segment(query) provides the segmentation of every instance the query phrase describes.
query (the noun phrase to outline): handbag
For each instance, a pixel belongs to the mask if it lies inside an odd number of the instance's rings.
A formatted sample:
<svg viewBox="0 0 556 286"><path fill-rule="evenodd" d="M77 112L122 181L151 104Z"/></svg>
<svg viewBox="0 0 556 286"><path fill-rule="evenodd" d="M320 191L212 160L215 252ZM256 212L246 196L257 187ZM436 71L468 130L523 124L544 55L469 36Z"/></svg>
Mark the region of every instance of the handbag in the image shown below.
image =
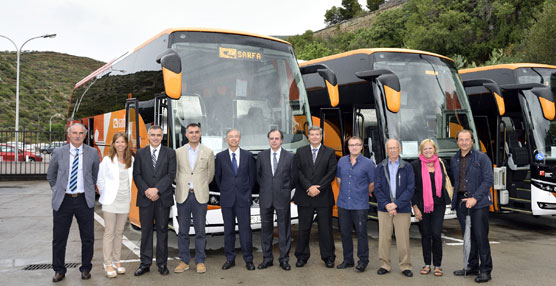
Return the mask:
<svg viewBox="0 0 556 286"><path fill-rule="evenodd" d="M444 171L445 177L445 188L447 191L450 198L451 201L453 197L454 188L449 177L447 173L446 168L443 161L441 159L440 162L442 165Z"/></svg>

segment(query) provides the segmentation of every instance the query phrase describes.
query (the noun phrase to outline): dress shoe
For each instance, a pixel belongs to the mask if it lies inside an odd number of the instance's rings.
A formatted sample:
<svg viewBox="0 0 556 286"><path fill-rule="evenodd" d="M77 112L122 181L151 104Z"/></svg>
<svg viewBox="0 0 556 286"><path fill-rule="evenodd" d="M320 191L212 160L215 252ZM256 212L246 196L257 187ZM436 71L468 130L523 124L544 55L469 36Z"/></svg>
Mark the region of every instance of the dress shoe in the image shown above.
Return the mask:
<svg viewBox="0 0 556 286"><path fill-rule="evenodd" d="M139 268L135 271L134 276L140 276L150 271L150 268L149 267L139 266Z"/></svg>
<svg viewBox="0 0 556 286"><path fill-rule="evenodd" d="M65 274L61 273L58 273L56 272L52 279L53 282L57 282L61 281L65 278Z"/></svg>
<svg viewBox="0 0 556 286"><path fill-rule="evenodd" d="M349 263L345 261L344 260L341 264L337 265L337 269L343 269L347 268L355 266L354 265L354 263Z"/></svg>
<svg viewBox="0 0 556 286"><path fill-rule="evenodd" d="M477 277L475 278L475 282L480 283L489 282L487 281L491 280L491 276L490 273L479 273Z"/></svg>
<svg viewBox="0 0 556 286"><path fill-rule="evenodd" d="M454 271L454 275L457 276L475 275L477 275L479 274L479 270L475 268L474 269L468 268L464 269L462 269Z"/></svg>
<svg viewBox="0 0 556 286"><path fill-rule="evenodd" d="M290 264L286 261L282 261L284 262L280 262L280 267L284 270L285 270L289 271L291 268Z"/></svg>
<svg viewBox="0 0 556 286"><path fill-rule="evenodd" d="M159 267L158 270L160 274L164 276L169 274L169 271L167 267L165 266L161 267Z"/></svg>
<svg viewBox="0 0 556 286"><path fill-rule="evenodd" d="M303 260L297 260L296 265L296 267L304 267L304 266L307 262Z"/></svg>
<svg viewBox="0 0 556 286"><path fill-rule="evenodd" d="M334 259L330 258L328 259L326 259L325 262L325 266L328 268L333 268L334 266Z"/></svg>
<svg viewBox="0 0 556 286"><path fill-rule="evenodd" d="M235 261L226 261L222 267L222 270L226 270L231 268L231 267L235 266Z"/></svg>
<svg viewBox="0 0 556 286"><path fill-rule="evenodd" d="M273 266L273 262L271 261L263 261L263 262L259 264L257 268L260 269L264 269L268 267Z"/></svg>
<svg viewBox="0 0 556 286"><path fill-rule="evenodd" d="M407 277L411 277L413 276L413 272L410 270L406 270L402 271L402 274Z"/></svg>
<svg viewBox="0 0 556 286"><path fill-rule="evenodd" d="M367 266L367 264L363 263L358 263L358 265L356 267L357 270L361 272L364 272Z"/></svg>
<svg viewBox="0 0 556 286"><path fill-rule="evenodd" d="M389 271L384 268L382 268L382 267L378 269L377 272L378 275L383 275L389 272Z"/></svg>
<svg viewBox="0 0 556 286"><path fill-rule="evenodd" d="M81 272L81 279L83 280L87 280L91 278L91 276L90 271L86 270L85 270Z"/></svg>
<svg viewBox="0 0 556 286"><path fill-rule="evenodd" d="M246 262L246 269L251 271L256 269L255 266L251 260L250 262Z"/></svg>

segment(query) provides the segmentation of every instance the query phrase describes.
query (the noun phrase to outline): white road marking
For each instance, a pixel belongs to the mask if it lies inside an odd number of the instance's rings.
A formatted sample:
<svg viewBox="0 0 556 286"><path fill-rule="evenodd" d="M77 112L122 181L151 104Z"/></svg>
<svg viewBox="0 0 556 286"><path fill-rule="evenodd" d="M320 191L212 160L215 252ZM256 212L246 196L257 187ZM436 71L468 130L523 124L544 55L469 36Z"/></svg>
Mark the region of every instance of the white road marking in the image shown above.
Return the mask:
<svg viewBox="0 0 556 286"><path fill-rule="evenodd" d="M447 242L446 245L451 246L462 246L464 241L461 239L459 239L442 235L441 237L447 240L451 240L456 242ZM489 244L500 244L500 242L494 241L489 241Z"/></svg>
<svg viewBox="0 0 556 286"><path fill-rule="evenodd" d="M136 244L131 241L124 235L122 239L122 241L123 245L124 245L138 257L140 257L140 249ZM103 227L105 227L104 220L102 217L95 212L94 215L96 221Z"/></svg>

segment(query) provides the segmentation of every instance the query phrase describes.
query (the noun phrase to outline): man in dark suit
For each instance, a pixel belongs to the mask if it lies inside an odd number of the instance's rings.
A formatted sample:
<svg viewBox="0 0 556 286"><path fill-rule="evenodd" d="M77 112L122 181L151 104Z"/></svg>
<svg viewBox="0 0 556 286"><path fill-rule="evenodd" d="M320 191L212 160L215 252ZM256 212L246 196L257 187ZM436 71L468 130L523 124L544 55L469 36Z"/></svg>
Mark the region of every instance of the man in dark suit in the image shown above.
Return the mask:
<svg viewBox="0 0 556 286"><path fill-rule="evenodd" d="M99 166L99 155L97 150L82 143L88 131L82 123L73 123L67 130L70 143L55 149L52 154L47 173L47 179L52 190L53 226L53 269L55 273L52 282L58 282L64 279L66 271L65 262L65 256L67 241L74 214L79 227L82 244L82 261L80 269L82 279L86 280L91 277L90 272L92 268L92 260L94 249L94 221L95 187Z"/></svg>
<svg viewBox="0 0 556 286"><path fill-rule="evenodd" d="M153 124L148 130L149 142L149 147L143 148L137 151L133 168L133 177L138 190L136 204L139 208L139 215L141 226L141 237L140 252L141 264L134 274L136 277L150 271L153 255L153 233L154 221L156 221L157 242L156 253L156 264L161 275L168 275L169 273L167 266L168 250L168 223L170 208L174 204L172 184L176 175L176 155L174 150L161 145L163 131L161 127Z"/></svg>
<svg viewBox="0 0 556 286"><path fill-rule="evenodd" d="M271 148L263 151L258 154L257 163L257 178L259 185L259 197L260 213L262 222L261 231L261 242L263 254L263 262L257 266L260 270L273 265L272 245L274 230L274 212L276 210L279 241L280 256L279 259L280 267L285 270L290 270L289 259L289 253L291 246L291 216L290 211L291 191L295 186L296 167L294 154L280 147L283 141L283 132L277 129L273 129L267 135L269 142Z"/></svg>
<svg viewBox="0 0 556 286"><path fill-rule="evenodd" d="M299 235L295 253L297 258L296 267L303 267L307 262L310 256L309 240L314 214L317 214L319 245L321 258L325 263L326 267L330 268L334 267L335 253L332 231L332 208L334 204L334 198L331 184L334 179L336 173L337 163L334 150L321 144L322 138L322 129L316 125L309 128L309 145L298 148L295 157L299 169L294 202L298 205L299 223Z"/></svg>
<svg viewBox="0 0 556 286"><path fill-rule="evenodd" d="M252 197L252 190L256 181L256 165L252 153L246 150L239 148L240 138L240 132L236 129L231 129L226 134L226 138L229 148L217 154L215 158L215 175L214 179L220 191L220 202L224 224L224 244L226 261L222 267L223 270L229 269L235 265L235 220L237 219L239 230L240 242L247 270L256 270L253 263L252 246L252 232L250 224L250 209Z"/></svg>

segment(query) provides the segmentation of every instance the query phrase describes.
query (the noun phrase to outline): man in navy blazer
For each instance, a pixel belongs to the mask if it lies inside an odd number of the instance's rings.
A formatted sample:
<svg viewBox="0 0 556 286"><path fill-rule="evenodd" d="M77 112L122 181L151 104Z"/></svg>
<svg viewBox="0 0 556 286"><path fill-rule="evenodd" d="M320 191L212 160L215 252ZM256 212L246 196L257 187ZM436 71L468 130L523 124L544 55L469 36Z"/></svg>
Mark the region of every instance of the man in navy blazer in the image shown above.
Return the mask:
<svg viewBox="0 0 556 286"><path fill-rule="evenodd" d="M280 267L285 270L290 270L289 259L289 253L291 246L291 191L295 186L296 175L297 169L294 154L282 148L283 134L281 130L273 129L267 135L269 142L271 148L263 151L258 154L257 163L257 178L259 185L259 200L261 219L261 242L263 254L263 262L257 266L260 270L273 265L272 243L274 232L274 212L276 212L277 220L279 244L280 255L279 259Z"/></svg>
<svg viewBox="0 0 556 286"><path fill-rule="evenodd" d="M70 143L55 149L52 154L47 173L47 179L52 190L53 226L53 263L52 263L55 274L52 280L56 282L63 280L66 272L65 260L66 245L74 214L79 227L82 244L82 251L81 278L85 280L91 277L90 273L94 248L94 221L95 187L99 166L99 155L97 150L83 143L87 130L82 123L73 123L68 129L68 135Z"/></svg>
<svg viewBox="0 0 556 286"><path fill-rule="evenodd" d="M335 177L337 166L337 162L334 150L322 144L322 129L316 125L309 128L309 145L298 148L296 152L295 159L299 170L294 198L294 202L298 205L299 223L299 229L298 240L295 251L295 255L297 258L296 267L303 267L307 262L310 256L309 238L315 212L317 214L319 245L321 258L328 269L334 267L335 255L335 250L332 231L332 208L334 204L334 197L331 184Z"/></svg>
<svg viewBox="0 0 556 286"><path fill-rule="evenodd" d="M136 277L150 271L153 255L153 233L154 221L156 221L157 242L156 253L156 264L161 275L168 275L169 271L167 267L168 249L168 224L170 208L174 204L172 184L176 175L176 154L174 150L161 145L163 131L161 127L157 125L153 125L148 129L149 142L148 146L137 151L135 158L133 169L133 176L137 189L137 202L136 204L139 208L139 215L141 226L141 233L140 254L141 264L134 274Z"/></svg>
<svg viewBox="0 0 556 286"><path fill-rule="evenodd" d="M217 154L215 158L215 175L214 179L220 191L220 202L224 224L224 244L226 261L222 267L223 270L229 269L235 265L235 220L237 219L239 230L240 242L247 270L256 270L253 263L252 246L252 232L250 224L250 209L252 197L252 191L255 185L256 179L256 171L255 160L251 152L243 149L239 148L240 138L240 132L236 129L232 129L226 132L226 138L229 148Z"/></svg>

